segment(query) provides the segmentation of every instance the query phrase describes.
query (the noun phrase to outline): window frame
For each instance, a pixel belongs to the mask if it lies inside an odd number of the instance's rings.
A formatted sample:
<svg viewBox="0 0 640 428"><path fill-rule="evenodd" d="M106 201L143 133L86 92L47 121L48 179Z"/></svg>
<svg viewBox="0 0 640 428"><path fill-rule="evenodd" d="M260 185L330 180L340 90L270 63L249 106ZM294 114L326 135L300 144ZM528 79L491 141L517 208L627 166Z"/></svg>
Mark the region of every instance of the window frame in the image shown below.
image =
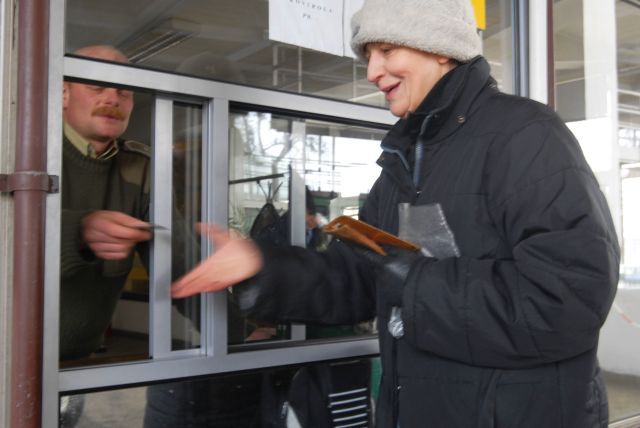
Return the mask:
<svg viewBox="0 0 640 428"><path fill-rule="evenodd" d="M342 358L374 355L378 353L378 343L375 337L340 338L324 342L291 341L290 345L245 350L241 352L229 352L227 341L226 294L210 293L202 297L202 341L200 349L172 351L167 347L167 331L159 331L151 326L170 326L168 284L151 269L150 310L152 314L150 325L150 354L154 356L148 360L101 366L93 366L60 370L58 361L59 315L59 226L60 214L59 195L51 195L47 205L46 290L45 303L46 309L43 379L43 427L57 420L59 394L139 384L155 381L191 377L226 372ZM326 120L387 128L397 120L385 109L345 102L254 88L138 68L128 65L70 56L61 57L59 61L50 60L51 67L59 66L58 81L50 85L50 112L48 134L48 161L59 173L61 161L61 83L64 78L101 84L110 84L154 92L156 109L153 121L152 156L154 187L162 188L168 175L161 172L171 168L170 145L171 127L171 110L173 101L188 101L203 104L203 220L225 225L228 218L228 199L229 103L242 104L295 113L302 117L321 117ZM153 192L152 212L166 212L171 203L170 192ZM161 254L155 251L156 265L169 256L163 249Z"/></svg>

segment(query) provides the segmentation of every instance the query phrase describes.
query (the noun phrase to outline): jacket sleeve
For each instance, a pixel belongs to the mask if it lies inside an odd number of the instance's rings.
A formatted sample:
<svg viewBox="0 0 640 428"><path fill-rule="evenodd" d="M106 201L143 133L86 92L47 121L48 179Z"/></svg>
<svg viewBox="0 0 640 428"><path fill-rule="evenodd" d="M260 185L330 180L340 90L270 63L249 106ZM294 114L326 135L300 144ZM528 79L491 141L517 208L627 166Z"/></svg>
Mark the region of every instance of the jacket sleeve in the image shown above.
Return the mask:
<svg viewBox="0 0 640 428"><path fill-rule="evenodd" d="M375 292L372 274L373 270L371 262L357 253L346 243L334 239L325 252L318 252L295 246L280 246L262 242L258 243L264 258L264 266L261 272L246 282L233 287L234 296L245 315L256 320L306 322L322 325L347 325L373 319L375 315Z"/></svg>
<svg viewBox="0 0 640 428"><path fill-rule="evenodd" d="M558 120L530 124L503 144L489 150L485 171L486 205L505 251L496 251L495 257L473 258L463 252L461 257L413 265L406 282L403 295L405 338L419 348L469 364L508 368L526 367L571 358L597 346L599 330L605 320L616 290L619 270L619 250L615 231L605 199L574 138L562 123Z"/></svg>

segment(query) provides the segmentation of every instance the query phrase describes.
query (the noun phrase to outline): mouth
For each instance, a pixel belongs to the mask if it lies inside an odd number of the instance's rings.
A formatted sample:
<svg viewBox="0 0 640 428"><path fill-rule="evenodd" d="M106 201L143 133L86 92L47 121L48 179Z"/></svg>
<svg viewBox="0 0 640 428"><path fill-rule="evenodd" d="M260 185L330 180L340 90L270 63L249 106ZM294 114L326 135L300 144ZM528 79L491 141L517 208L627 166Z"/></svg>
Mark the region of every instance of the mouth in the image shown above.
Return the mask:
<svg viewBox="0 0 640 428"><path fill-rule="evenodd" d="M400 83L396 83L394 84L379 88L385 95L385 99L389 102L395 93L397 88L399 87Z"/></svg>

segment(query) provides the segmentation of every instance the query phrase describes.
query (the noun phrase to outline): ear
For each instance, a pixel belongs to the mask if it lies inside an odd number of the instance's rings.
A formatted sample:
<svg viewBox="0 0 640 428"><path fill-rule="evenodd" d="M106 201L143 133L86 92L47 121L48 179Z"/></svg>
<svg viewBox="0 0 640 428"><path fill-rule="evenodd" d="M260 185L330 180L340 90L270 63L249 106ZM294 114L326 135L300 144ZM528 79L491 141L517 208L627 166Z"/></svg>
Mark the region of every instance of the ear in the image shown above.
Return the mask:
<svg viewBox="0 0 640 428"><path fill-rule="evenodd" d="M447 57L439 55L436 55L437 62L442 65L444 65L451 62L451 59Z"/></svg>
<svg viewBox="0 0 640 428"><path fill-rule="evenodd" d="M63 82L63 109L66 109L68 105L69 101L70 93L70 83L68 82Z"/></svg>

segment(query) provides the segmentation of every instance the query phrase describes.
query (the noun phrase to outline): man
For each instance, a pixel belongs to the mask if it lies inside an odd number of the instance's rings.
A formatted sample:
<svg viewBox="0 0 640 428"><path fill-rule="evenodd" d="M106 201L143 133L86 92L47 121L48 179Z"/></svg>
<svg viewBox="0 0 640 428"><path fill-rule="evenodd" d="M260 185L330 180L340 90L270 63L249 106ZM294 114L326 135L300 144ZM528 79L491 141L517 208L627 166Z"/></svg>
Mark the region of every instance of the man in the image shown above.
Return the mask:
<svg viewBox="0 0 640 428"><path fill-rule="evenodd" d="M242 306L253 319L313 321L330 324L353 323L377 316L383 372L376 414L378 428L449 427L605 427L609 424L606 392L597 362L598 334L612 303L618 282L619 249L613 223L605 200L575 138L554 111L531 100L500 93L483 56L469 0L367 0L352 20L352 48L367 65L367 78L383 92L393 114L400 118L381 142L383 152L378 161L383 170L360 211L360 220L395 234L409 225L423 225L407 237L427 249L445 247L449 250L433 257L387 249L391 255L376 264L368 251L335 238L323 254L299 248L274 248L244 240L231 240L217 228L203 225L202 230L216 242L216 253L173 285L174 297L223 288L251 278L233 289ZM436 237L427 232L435 225L446 233ZM413 220L402 224L400 212Z"/></svg>
<svg viewBox="0 0 640 428"><path fill-rule="evenodd" d="M70 82L63 82L63 112L64 124L62 186L62 203L60 327L60 359L65 360L88 356L99 347L103 335L110 321L121 291L132 266L135 248L146 259L149 242L152 236L147 222L149 215L150 163L148 146L132 141L124 141L119 138L127 128L133 105L133 93L129 90ZM128 58L111 46L90 46L77 50L78 55L125 63Z"/></svg>

